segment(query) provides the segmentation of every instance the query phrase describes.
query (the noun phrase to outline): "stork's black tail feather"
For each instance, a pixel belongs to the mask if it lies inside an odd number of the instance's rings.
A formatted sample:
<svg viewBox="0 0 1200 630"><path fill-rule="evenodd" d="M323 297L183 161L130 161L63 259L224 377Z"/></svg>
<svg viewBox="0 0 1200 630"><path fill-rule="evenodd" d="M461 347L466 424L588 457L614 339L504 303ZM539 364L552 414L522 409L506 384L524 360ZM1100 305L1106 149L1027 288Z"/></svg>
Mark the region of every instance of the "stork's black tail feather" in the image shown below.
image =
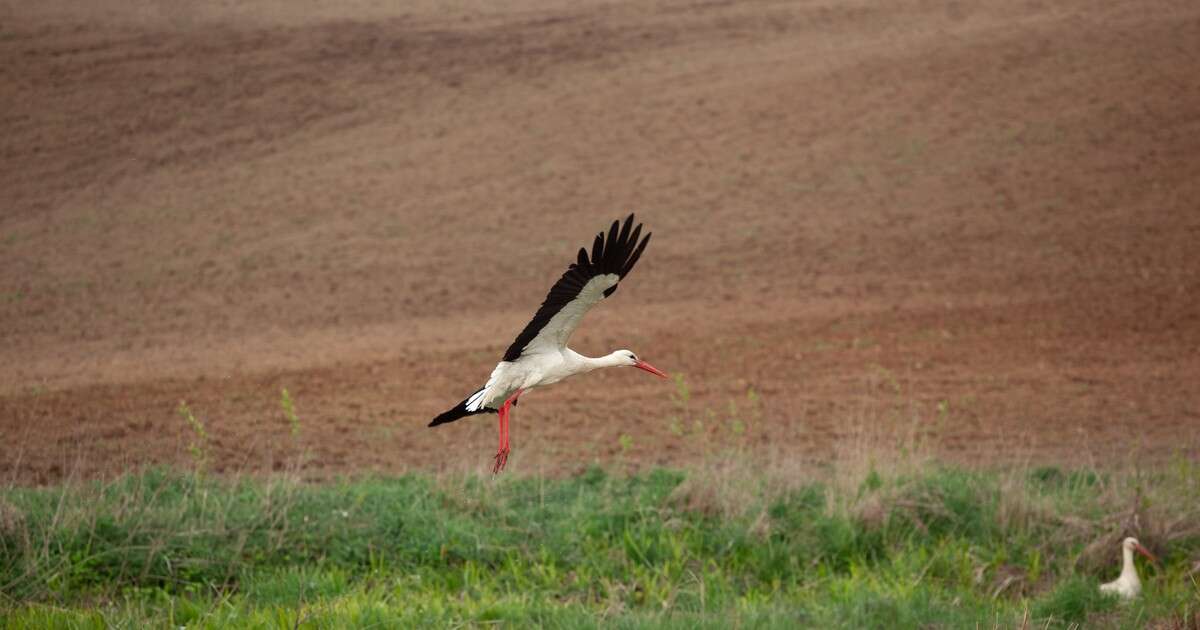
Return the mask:
<svg viewBox="0 0 1200 630"><path fill-rule="evenodd" d="M473 411L469 411L466 409L470 396L458 404L434 418L427 427L434 427L443 424L455 421L464 417L484 413L497 413L498 409L487 408L483 408Z"/></svg>

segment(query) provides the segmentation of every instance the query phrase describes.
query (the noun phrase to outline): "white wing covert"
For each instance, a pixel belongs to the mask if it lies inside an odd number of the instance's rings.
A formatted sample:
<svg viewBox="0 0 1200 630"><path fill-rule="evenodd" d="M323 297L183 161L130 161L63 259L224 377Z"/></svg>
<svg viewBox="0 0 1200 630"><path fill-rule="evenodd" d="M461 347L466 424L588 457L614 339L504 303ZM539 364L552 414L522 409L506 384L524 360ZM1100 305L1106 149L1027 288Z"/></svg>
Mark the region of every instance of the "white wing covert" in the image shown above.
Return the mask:
<svg viewBox="0 0 1200 630"><path fill-rule="evenodd" d="M630 214L623 223L614 220L607 234L601 233L595 237L590 258L585 247L579 250L576 260L555 284L534 316L509 347L502 360L508 362L517 361L522 355L562 349L584 315L596 304L615 292L619 281L631 271L647 245L652 234L648 233L639 241L642 225L633 226L634 215Z"/></svg>

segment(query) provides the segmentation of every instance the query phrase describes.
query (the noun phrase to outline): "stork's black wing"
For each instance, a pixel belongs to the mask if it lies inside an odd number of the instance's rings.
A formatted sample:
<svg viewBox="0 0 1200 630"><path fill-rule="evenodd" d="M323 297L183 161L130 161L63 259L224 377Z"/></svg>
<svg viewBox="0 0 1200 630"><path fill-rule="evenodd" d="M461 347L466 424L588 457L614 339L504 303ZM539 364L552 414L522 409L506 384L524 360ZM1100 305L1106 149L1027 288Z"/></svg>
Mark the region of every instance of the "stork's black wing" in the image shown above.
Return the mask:
<svg viewBox="0 0 1200 630"><path fill-rule="evenodd" d="M630 214L623 223L614 220L606 236L603 232L595 236L590 257L585 247L580 249L576 260L550 290L546 298L533 317L505 353L502 361L515 361L523 354L545 350L563 348L584 315L593 306L616 291L618 282L631 271L647 245L651 234L647 233L639 242L642 225L633 226L634 215Z"/></svg>

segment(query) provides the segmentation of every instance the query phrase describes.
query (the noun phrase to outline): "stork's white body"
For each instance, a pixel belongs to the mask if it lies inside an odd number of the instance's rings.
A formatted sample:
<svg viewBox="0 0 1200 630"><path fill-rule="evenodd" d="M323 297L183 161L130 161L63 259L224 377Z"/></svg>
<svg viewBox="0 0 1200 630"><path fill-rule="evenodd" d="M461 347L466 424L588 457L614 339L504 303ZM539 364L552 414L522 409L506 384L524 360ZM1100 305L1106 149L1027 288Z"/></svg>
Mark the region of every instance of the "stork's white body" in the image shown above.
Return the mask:
<svg viewBox="0 0 1200 630"><path fill-rule="evenodd" d="M1130 600L1139 596L1142 588L1140 577L1135 564L1133 555L1135 550L1139 551L1149 558L1154 559L1137 540L1130 537L1122 541L1123 562L1121 574L1116 580L1100 585L1101 592L1114 594L1123 599Z"/></svg>
<svg viewBox="0 0 1200 630"><path fill-rule="evenodd" d="M566 347L567 340L585 314L604 298L604 292L616 286L621 278L615 274L602 274L589 279L577 296L554 314L524 348L519 358L514 361L502 361L497 364L484 387L468 398L466 410L472 412L486 408L497 408L518 390L524 391L558 382L572 375L585 373L599 368L633 364L620 355L629 352L619 350L604 357L596 358L586 357Z"/></svg>
<svg viewBox="0 0 1200 630"><path fill-rule="evenodd" d="M1124 599L1134 599L1141 593L1141 582L1133 558L1133 551L1129 548L1123 548L1123 566L1120 576L1115 580L1101 585L1100 590L1104 592L1115 594Z"/></svg>
<svg viewBox="0 0 1200 630"><path fill-rule="evenodd" d="M594 358L584 356L570 349L563 347L524 355L516 362L503 361L497 364L484 387L468 399L467 410L472 411L484 408L497 408L518 390L525 392L538 387L556 383L570 376L586 373L604 367L611 367L634 364L627 360L620 350L604 357Z"/></svg>

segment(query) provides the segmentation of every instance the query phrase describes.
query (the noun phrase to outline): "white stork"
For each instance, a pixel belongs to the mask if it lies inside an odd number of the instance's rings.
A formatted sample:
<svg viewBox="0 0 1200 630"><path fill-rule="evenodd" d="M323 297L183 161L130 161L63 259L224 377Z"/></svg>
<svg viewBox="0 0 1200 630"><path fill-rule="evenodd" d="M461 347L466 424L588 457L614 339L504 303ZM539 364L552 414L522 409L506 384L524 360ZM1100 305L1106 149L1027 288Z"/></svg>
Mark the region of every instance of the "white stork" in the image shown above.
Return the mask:
<svg viewBox="0 0 1200 630"><path fill-rule="evenodd" d="M603 231L595 237L590 258L585 247L579 250L577 259L554 285L532 319L520 333L492 372L486 384L457 405L433 419L430 427L452 422L466 416L483 413L499 413L499 445L493 470L496 475L505 467L510 450L508 425L510 408L517 405L519 396L533 388L555 383L573 375L605 367L632 366L665 378L666 374L637 357L631 350L621 349L599 358L586 357L568 348L566 343L584 315L594 306L615 292L619 282L635 265L650 239L650 232L639 241L642 225L633 226L634 215L630 214L623 223L613 221L606 238Z"/></svg>
<svg viewBox="0 0 1200 630"><path fill-rule="evenodd" d="M1122 541L1123 563L1121 574L1116 580L1100 585L1101 592L1114 594L1124 599L1134 599L1141 593L1141 582L1134 561L1133 552L1137 551L1152 561L1157 563L1157 558L1152 554L1133 537L1127 537Z"/></svg>

